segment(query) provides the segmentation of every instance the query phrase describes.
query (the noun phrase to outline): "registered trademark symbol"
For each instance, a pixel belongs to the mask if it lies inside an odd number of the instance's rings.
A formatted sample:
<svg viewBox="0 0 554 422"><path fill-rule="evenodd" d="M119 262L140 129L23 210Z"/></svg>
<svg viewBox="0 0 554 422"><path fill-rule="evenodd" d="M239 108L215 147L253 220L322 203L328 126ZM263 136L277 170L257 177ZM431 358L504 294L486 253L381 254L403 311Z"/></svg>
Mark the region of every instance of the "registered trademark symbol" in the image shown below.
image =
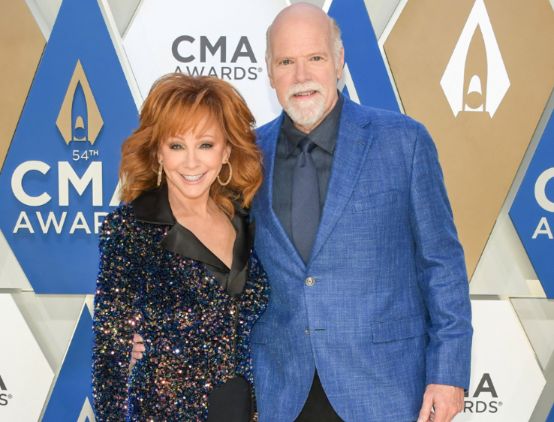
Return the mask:
<svg viewBox="0 0 554 422"><path fill-rule="evenodd" d="M261 67L258 67L258 71L260 74L263 70Z"/></svg>
<svg viewBox="0 0 554 422"><path fill-rule="evenodd" d="M12 399L13 397L13 395L12 394L8 394L7 398L8 396L8 399Z"/></svg>
<svg viewBox="0 0 554 422"><path fill-rule="evenodd" d="M498 406L502 406L503 404L503 402L499 401L498 404Z"/></svg>

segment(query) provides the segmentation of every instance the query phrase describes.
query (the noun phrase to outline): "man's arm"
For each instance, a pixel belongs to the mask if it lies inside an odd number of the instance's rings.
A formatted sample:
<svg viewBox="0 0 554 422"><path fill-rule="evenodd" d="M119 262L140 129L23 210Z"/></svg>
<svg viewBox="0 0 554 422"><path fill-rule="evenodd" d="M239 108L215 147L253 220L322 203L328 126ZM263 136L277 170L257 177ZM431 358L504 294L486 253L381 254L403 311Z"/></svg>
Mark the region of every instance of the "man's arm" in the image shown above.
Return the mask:
<svg viewBox="0 0 554 422"><path fill-rule="evenodd" d="M427 387L420 417L423 422L430 418L431 407L435 410L434 421L449 421L463 407L463 389L468 388L470 373L471 343L472 334L469 289L463 251L458 239L449 202L444 185L442 172L438 160L436 149L430 136L424 127L418 124L412 166L410 191L412 228L416 242L416 255L418 267L418 280L426 305L430 319L429 342L426 353L426 381Z"/></svg>

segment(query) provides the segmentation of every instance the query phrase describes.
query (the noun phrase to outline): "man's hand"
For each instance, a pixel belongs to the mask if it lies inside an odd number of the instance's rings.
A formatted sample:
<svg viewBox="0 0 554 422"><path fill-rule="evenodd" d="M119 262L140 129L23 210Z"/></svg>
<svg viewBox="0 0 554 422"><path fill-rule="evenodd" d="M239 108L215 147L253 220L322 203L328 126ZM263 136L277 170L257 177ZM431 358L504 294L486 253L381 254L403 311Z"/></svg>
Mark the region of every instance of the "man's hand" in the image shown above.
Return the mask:
<svg viewBox="0 0 554 422"><path fill-rule="evenodd" d="M428 384L423 398L423 402L417 422L450 422L457 414L463 410L464 402L464 392L462 388L453 386L438 384Z"/></svg>
<svg viewBox="0 0 554 422"><path fill-rule="evenodd" d="M145 348L143 339L140 335L135 333L133 336L133 347L130 361L129 370L131 370L138 360L142 359L143 357L143 352L145 352Z"/></svg>

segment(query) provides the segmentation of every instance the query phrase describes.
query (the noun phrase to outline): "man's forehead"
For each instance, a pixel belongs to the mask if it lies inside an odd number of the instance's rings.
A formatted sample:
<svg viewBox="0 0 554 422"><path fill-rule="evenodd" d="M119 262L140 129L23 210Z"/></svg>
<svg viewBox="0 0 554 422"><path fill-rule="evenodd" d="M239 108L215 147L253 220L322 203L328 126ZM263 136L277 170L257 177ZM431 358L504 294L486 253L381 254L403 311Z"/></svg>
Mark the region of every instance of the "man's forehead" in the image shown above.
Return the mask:
<svg viewBox="0 0 554 422"><path fill-rule="evenodd" d="M293 54L327 53L331 46L331 34L328 26L324 25L311 25L305 22L301 22L296 25L292 22L287 25L280 25L271 29L271 47L274 54L283 54L288 55Z"/></svg>

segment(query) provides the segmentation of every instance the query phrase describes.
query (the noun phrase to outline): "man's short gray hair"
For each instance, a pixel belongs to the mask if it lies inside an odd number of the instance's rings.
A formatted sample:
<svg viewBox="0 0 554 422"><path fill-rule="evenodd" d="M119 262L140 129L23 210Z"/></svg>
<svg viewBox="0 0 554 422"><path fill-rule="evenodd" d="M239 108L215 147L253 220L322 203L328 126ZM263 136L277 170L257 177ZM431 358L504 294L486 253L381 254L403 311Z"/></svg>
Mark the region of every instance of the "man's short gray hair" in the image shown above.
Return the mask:
<svg viewBox="0 0 554 422"><path fill-rule="evenodd" d="M338 64L341 50L343 49L343 44L341 35L341 31L336 21L332 17L328 16L331 26L331 32L333 52L334 58L338 66ZM266 64L268 68L268 72L271 72L270 68L271 66L271 35L272 23L268 28L266 32L266 51L265 56Z"/></svg>

